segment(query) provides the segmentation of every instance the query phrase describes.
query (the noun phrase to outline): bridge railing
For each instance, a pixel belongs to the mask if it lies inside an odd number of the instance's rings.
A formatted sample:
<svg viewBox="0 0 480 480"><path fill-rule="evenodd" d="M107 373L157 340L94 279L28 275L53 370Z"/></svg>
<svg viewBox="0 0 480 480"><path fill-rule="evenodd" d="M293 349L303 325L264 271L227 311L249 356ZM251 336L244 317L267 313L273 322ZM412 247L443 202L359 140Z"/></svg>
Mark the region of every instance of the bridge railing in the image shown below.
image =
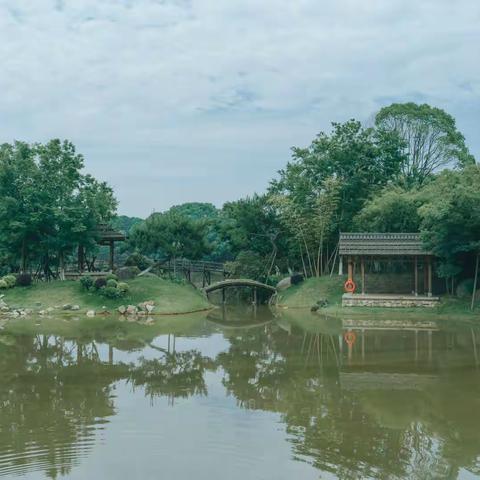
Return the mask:
<svg viewBox="0 0 480 480"><path fill-rule="evenodd" d="M164 262L159 265L159 268L170 270L188 270L192 272L202 272L207 270L212 272L216 272L225 273L225 267L223 263L210 261L195 261L184 259L176 259L175 261L171 260Z"/></svg>

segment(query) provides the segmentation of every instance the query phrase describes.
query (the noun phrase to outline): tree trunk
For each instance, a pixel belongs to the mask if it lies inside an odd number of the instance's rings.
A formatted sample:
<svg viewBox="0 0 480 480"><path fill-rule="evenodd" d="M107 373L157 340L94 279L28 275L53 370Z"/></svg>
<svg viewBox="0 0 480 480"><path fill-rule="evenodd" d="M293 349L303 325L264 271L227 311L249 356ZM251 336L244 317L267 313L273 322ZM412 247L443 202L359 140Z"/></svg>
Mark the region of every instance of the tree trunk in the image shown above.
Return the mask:
<svg viewBox="0 0 480 480"><path fill-rule="evenodd" d="M471 310L475 309L473 308L475 303L477 286L479 269L480 257L480 253L477 253L476 258L476 262L475 273L473 290L472 295Z"/></svg>
<svg viewBox="0 0 480 480"><path fill-rule="evenodd" d="M65 270L64 257L64 253L63 251L59 251L58 256L59 254L59 276L60 280L64 281L65 279Z"/></svg>
<svg viewBox="0 0 480 480"><path fill-rule="evenodd" d="M21 273L25 273L26 269L26 241L24 238L22 242L21 257L21 265L20 267Z"/></svg>

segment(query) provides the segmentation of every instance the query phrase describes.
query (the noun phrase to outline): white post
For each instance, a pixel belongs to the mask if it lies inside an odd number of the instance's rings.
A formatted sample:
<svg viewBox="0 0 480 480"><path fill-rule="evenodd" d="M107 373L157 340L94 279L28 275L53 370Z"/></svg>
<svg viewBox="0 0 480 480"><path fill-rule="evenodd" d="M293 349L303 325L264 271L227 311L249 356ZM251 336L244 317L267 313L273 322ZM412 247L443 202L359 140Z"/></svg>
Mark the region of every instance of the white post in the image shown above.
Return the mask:
<svg viewBox="0 0 480 480"><path fill-rule="evenodd" d="M343 275L343 256L340 256L339 259L339 273L337 274L342 275Z"/></svg>

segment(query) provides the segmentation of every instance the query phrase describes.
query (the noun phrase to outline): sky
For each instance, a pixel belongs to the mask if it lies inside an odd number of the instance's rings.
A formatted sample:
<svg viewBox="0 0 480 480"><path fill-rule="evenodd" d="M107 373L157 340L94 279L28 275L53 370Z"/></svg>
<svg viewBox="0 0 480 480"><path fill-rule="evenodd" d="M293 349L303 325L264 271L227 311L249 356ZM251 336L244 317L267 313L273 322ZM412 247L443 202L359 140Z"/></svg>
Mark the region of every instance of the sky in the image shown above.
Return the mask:
<svg viewBox="0 0 480 480"><path fill-rule="evenodd" d="M211 202L217 205L265 190L269 182L289 160L292 146L307 146L320 131L329 131L331 122L354 118L369 123L380 108L394 102L430 103L454 115L472 153L480 160L480 1L474 0L177 0L0 0L0 142L42 142L53 138L70 139L85 157L86 170L115 188L120 213L143 217L187 201Z"/></svg>

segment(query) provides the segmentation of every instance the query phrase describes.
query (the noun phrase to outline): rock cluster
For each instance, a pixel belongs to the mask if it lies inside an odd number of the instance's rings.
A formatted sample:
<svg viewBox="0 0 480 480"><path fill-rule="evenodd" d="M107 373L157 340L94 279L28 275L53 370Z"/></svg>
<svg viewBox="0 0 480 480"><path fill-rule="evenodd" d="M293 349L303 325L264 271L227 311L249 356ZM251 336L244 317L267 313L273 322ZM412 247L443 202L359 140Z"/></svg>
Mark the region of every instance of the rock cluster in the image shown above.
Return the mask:
<svg viewBox="0 0 480 480"><path fill-rule="evenodd" d="M152 314L155 308L155 302L151 300L140 303L137 305L124 305L120 306L117 310L120 314L125 316L128 321L133 322L138 321L140 317L144 317ZM153 323L153 319L149 318L144 322L147 324Z"/></svg>

